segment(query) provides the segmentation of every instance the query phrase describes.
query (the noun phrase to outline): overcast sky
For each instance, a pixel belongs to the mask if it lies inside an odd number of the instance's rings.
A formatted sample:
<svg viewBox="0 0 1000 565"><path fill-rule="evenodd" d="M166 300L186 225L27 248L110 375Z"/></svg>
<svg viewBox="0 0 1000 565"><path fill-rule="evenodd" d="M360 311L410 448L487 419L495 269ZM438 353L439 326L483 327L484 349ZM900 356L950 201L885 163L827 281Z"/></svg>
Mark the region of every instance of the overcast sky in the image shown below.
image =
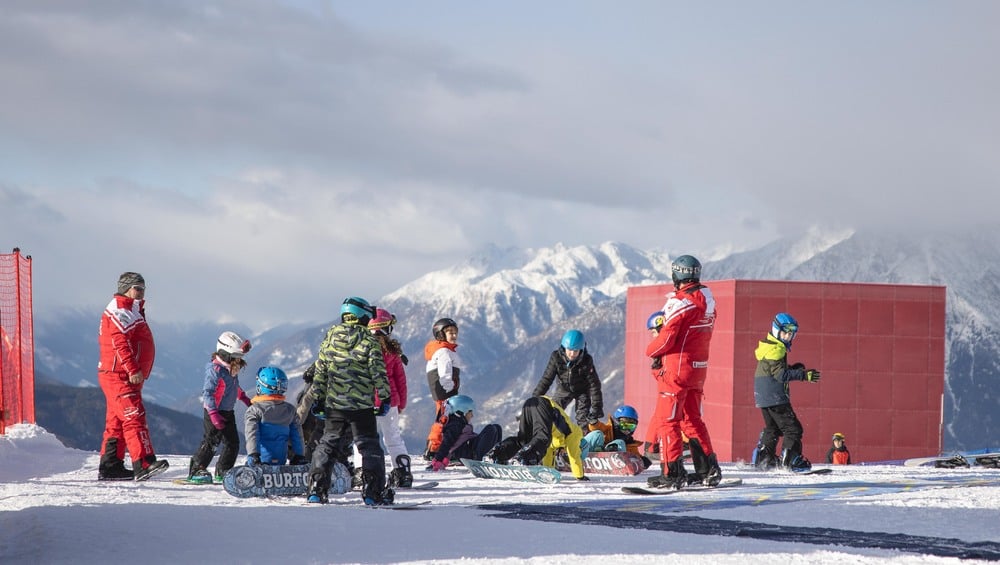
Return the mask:
<svg viewBox="0 0 1000 565"><path fill-rule="evenodd" d="M814 225L840 228L885 225L943 227L992 223L1000 207L1000 1L681 2L655 1L448 2L80 1L13 0L0 3L0 253L18 245L33 258L36 313L47 314L64 305L100 309L112 295L119 272L136 269L147 277L150 316L163 320L238 319L260 329L281 321L330 320L347 294L376 298L429 271L456 264L485 245L536 247L624 242L639 248L710 254L718 249L754 247Z"/></svg>

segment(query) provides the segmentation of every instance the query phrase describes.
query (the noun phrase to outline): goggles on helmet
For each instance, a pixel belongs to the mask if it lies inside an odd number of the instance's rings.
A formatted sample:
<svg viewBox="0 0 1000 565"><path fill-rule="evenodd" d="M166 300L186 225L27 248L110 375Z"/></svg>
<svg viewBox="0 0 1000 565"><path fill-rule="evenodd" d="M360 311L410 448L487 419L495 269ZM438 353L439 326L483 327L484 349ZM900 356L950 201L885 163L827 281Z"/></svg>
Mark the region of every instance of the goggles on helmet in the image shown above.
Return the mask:
<svg viewBox="0 0 1000 565"><path fill-rule="evenodd" d="M620 429L626 432L631 432L635 430L638 422L634 419L622 417L617 420L617 424Z"/></svg>

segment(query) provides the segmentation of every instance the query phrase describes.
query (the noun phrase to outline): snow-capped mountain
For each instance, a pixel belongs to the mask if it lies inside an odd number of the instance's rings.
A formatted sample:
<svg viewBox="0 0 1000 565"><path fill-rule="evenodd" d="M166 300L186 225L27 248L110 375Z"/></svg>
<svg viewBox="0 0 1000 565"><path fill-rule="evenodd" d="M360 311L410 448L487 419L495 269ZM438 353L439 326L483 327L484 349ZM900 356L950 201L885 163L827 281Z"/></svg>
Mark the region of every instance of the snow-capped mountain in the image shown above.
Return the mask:
<svg viewBox="0 0 1000 565"><path fill-rule="evenodd" d="M487 249L455 267L427 274L384 297L365 297L399 317L395 335L411 360L407 368L410 405L403 417L410 452L419 452L433 415L425 377L423 351L435 319L453 317L460 326L459 353L464 363L462 390L479 402L478 425L496 420L509 434L521 401L533 387L565 330L582 329L605 386L606 412L623 397L624 299L627 287L669 281L669 256L659 251L642 251L620 243L607 243L597 246L557 246L543 249ZM917 237L873 232L825 232L814 230L800 237L780 240L759 249L704 263L704 279L750 279L939 284L947 285L946 449L969 449L1000 444L1000 428L996 424L1000 382L1000 303L995 265L1000 264L999 238L989 231L971 235L925 233ZM175 408L198 412L197 397L207 347L221 328L212 327L158 329L157 377L148 384L153 398ZM91 332L96 323L89 315L83 327L62 325L57 336L51 331L38 331L39 368L64 382L94 384L93 362L81 362L80 335L96 357ZM255 347L248 359L251 365L277 364L296 376L310 364L329 324L308 327L278 328L254 337ZM58 344L47 341L58 336Z"/></svg>

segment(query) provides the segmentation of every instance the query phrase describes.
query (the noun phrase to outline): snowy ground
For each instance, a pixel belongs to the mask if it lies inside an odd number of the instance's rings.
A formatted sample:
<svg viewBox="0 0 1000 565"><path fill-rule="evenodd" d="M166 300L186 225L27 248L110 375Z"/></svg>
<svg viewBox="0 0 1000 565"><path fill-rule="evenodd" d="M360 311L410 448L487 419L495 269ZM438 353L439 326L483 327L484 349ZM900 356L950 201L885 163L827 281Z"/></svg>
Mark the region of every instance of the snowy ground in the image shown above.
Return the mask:
<svg viewBox="0 0 1000 565"><path fill-rule="evenodd" d="M97 454L64 448L53 436L37 426L19 424L0 437L0 563L434 563L438 562L600 565L627 563L744 564L748 562L791 563L959 563L955 556L977 551L986 558L1000 561L1000 470L911 468L890 465L838 467L831 475L809 476L754 472L737 465L723 465L726 478L743 478L742 487L648 497L621 494L620 485L643 483L651 471L637 477L592 476L593 482L579 483L566 474L561 485L548 486L476 479L461 467L438 473L415 471L417 481L438 480L443 484L432 491L400 491L398 501L433 500L421 510L377 511L361 507L358 492L332 498L330 506L307 505L297 498L284 502L232 498L219 487L180 486L170 481L185 474L188 455L169 455L170 471L145 483L102 483L96 481ZM918 550L879 549L907 544Z"/></svg>

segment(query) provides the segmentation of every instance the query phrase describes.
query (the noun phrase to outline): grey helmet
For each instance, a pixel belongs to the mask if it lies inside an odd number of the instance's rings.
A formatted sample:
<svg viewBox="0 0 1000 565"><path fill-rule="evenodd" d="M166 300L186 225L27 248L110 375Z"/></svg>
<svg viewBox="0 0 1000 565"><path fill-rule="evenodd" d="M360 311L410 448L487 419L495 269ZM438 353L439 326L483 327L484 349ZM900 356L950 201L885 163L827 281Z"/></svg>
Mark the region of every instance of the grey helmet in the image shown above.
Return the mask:
<svg viewBox="0 0 1000 565"><path fill-rule="evenodd" d="M699 282L702 266L698 259L690 255L683 255L674 259L671 264L672 278L674 285L677 286L687 282Z"/></svg>

